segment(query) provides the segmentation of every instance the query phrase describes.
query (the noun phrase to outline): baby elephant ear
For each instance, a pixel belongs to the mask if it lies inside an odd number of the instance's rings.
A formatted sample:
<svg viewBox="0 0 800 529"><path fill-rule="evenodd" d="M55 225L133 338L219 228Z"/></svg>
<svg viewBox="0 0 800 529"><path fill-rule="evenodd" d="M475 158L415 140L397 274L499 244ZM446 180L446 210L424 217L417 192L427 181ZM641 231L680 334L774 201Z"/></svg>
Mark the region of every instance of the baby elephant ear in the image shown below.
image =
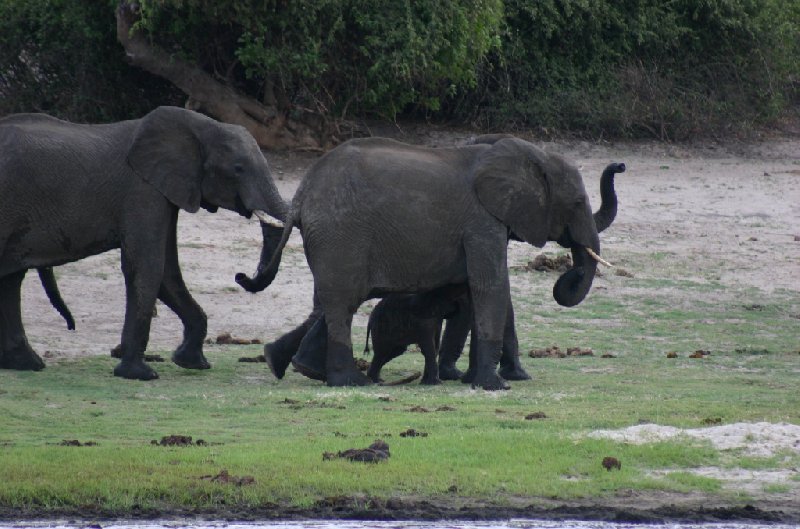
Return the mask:
<svg viewBox="0 0 800 529"><path fill-rule="evenodd" d="M519 139L512 138L499 140L489 149L480 155L475 172L474 189L481 204L495 217L509 227L516 236L537 247L541 247L546 243L549 232L551 216L551 200L546 165L547 155L542 151L531 144Z"/></svg>
<svg viewBox="0 0 800 529"><path fill-rule="evenodd" d="M203 149L197 133L207 119L195 112L177 107L159 107L142 118L135 134L127 156L127 162L137 174L156 188L171 202L180 208L193 213L199 209L201 200L201 184L203 173Z"/></svg>

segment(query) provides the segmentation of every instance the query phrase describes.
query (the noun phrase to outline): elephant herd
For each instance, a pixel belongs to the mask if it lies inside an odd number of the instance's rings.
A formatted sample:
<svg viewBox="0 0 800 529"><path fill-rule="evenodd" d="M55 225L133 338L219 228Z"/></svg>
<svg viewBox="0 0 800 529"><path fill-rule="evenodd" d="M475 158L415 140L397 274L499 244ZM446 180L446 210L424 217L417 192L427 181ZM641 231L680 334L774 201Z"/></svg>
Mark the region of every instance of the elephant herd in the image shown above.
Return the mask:
<svg viewBox="0 0 800 529"><path fill-rule="evenodd" d="M555 283L552 294L557 303L570 307L581 302L591 287L600 253L599 233L610 225L618 211L613 174L625 171L624 163L609 164L600 179L602 206L593 213L578 169L567 160L509 135L487 135L466 146L433 149L382 138L353 139L329 151L310 168L289 205L279 196L266 161L254 139L243 127L221 123L185 108L159 107L140 119L101 125L74 124L41 114L17 114L0 119L0 369L39 370L45 365L29 344L21 321L20 286L28 269L36 268L49 299L72 327L74 323L56 285L51 267L120 247L127 302L115 376L146 381L159 376L143 361L156 298L177 314L184 327L183 339L171 357L181 368L202 369L210 367L202 351L208 320L185 286L178 261L176 230L179 209L191 212L224 208L260 220L264 243L255 275L236 274L236 282L251 293L266 289L278 273L282 251L294 227L299 229L314 283L314 308L306 320L265 347L264 355L272 372L281 379L290 364L303 374L333 386L364 385L380 380L380 367L416 342L425 356L424 384L457 378L488 390L508 388L506 381L530 378L520 364L507 264L507 245L510 238L540 247L550 240L571 249L573 264ZM382 298L369 318L375 357L366 376L356 367L351 339L352 317L360 305L370 298ZM463 374L454 366L470 332L469 367Z"/></svg>

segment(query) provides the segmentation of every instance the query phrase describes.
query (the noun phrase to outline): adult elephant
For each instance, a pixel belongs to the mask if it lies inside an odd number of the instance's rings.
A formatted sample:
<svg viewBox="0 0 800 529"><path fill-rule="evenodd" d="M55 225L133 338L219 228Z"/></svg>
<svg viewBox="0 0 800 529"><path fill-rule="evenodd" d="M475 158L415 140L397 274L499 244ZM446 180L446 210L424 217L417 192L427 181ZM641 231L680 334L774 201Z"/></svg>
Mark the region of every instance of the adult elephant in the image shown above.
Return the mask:
<svg viewBox="0 0 800 529"><path fill-rule="evenodd" d="M54 266L120 247L126 287L126 310L121 339L122 357L113 375L146 381L158 376L144 361L154 303L158 297L180 317L184 327L184 339L171 358L183 368L204 369L210 367L201 349L206 332L206 315L191 296L182 279L176 245L176 229L179 209L195 213L201 206L213 212L220 206L248 217L259 210L279 219L286 218L287 206L276 189L266 161L252 136L242 127L221 123L195 112L175 107L160 107L140 119L101 125L75 124L42 114L17 114L0 119L0 368L38 370L45 365L28 343L20 316L20 285L28 269ZM267 255L271 255L281 236L283 229L262 225Z"/></svg>
<svg viewBox="0 0 800 529"><path fill-rule="evenodd" d="M353 358L350 331L353 314L364 300L397 292L426 292L446 285L468 283L472 298L475 357L475 385L492 390L508 387L497 372L510 297L506 250L509 233L539 248L550 239L571 248L574 266L560 277L553 289L554 300L564 306L580 304L592 285L600 249L598 233L579 170L560 156L546 153L522 139L506 138L493 143L437 149L413 146L387 139L354 139L330 151L312 167L297 190L280 244L270 263L260 263L256 278L238 277L239 284L252 291L266 287L277 271L282 248L295 224L301 228L306 256L315 281L315 292L327 325L327 356L324 360L327 383L332 386L369 384L370 380L357 369Z"/></svg>

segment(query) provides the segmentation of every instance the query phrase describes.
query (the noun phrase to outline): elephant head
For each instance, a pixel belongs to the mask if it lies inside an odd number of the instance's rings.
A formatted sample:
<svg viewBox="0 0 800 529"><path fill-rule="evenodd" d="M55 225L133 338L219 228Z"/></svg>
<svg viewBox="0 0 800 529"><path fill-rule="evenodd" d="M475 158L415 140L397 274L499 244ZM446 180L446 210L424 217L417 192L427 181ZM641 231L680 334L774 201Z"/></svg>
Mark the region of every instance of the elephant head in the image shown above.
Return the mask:
<svg viewBox="0 0 800 529"><path fill-rule="evenodd" d="M189 212L196 212L201 206L214 212L218 207L234 211L249 218L254 212L264 212L283 221L289 208L281 197L272 179L269 167L255 140L243 127L218 122L196 112L176 107L159 107L141 119L127 154L127 162L134 171L156 188L173 204Z"/></svg>
<svg viewBox="0 0 800 529"><path fill-rule="evenodd" d="M237 212L248 218L255 213L261 222L263 239L262 260L267 260L275 249L282 233L282 224L288 212L288 206L281 197L275 185L267 162L253 137L243 127L218 122L196 112L176 107L160 107L142 118L127 155L127 161L134 171L160 191L173 204L189 212L196 212L201 206L213 213L219 207Z"/></svg>
<svg viewBox="0 0 800 529"><path fill-rule="evenodd" d="M616 213L616 197L613 186L613 174L625 170L624 164L611 164L604 173L601 188L603 204L596 214L592 213L581 175L576 167L559 156L546 153L528 142L514 138L506 138L496 142L480 156L475 170L474 189L481 204L495 217L508 226L514 236L540 248L548 241L556 241L572 250L573 267L560 277L553 288L553 298L562 306L574 306L585 298L594 279L597 263L588 250L599 256L600 251L598 223L605 229L610 225Z"/></svg>

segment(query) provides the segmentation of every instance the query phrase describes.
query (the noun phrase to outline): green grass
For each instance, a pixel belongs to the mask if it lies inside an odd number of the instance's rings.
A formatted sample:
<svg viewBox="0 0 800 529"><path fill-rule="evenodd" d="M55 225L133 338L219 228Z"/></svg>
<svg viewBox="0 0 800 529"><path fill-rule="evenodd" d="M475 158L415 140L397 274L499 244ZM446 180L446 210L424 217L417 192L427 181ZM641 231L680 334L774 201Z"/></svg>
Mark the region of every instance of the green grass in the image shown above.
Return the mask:
<svg viewBox="0 0 800 529"><path fill-rule="evenodd" d="M534 381L514 383L510 392L487 393L453 382L436 387L410 385L395 387L329 388L290 372L283 381L274 380L264 364L238 363L237 357L260 354L260 346L208 346L207 355L215 367L203 372L182 370L170 363L154 364L162 378L145 383L112 378L113 359L104 357L54 361L42 373L0 371L0 508L42 514L97 509L123 515L140 509L220 511L279 503L303 507L327 497L353 496L426 498L460 496L502 502L514 497L580 498L605 496L628 490L724 493L721 481L691 474L693 467L776 469L800 465L796 453L760 458L718 452L706 443L679 441L634 445L584 437L590 430L621 428L645 421L681 427L704 427L708 421L759 421L800 423L800 394L797 390L799 303L794 293L728 292L713 283L684 280L656 286L652 280L614 278L630 293L622 298L606 297L601 289L576 309L556 309L542 297L515 298L522 351L549 345L593 347L594 357L522 360ZM322 460L322 453L369 445L377 437L390 443L391 459L376 465ZM391 380L422 368L421 354L410 352L384 367L384 378ZM151 441L174 433L205 440L206 446L176 448L151 445ZM203 479L224 469L236 476L254 476L255 484L240 487ZM622 470L606 471L600 464L607 455L621 460ZM69 447L58 444L65 440L95 441L97 446ZM427 437L403 438L398 434L409 428L428 433ZM709 349L712 355L698 360L687 357L696 349ZM543 411L546 419L525 420L526 414ZM766 486L765 492L785 492L786 486ZM363 329L353 335L360 352ZM428 409L428 413L411 411L416 405ZM667 351L679 352L678 358L666 358ZM600 358L606 351L616 358Z"/></svg>

